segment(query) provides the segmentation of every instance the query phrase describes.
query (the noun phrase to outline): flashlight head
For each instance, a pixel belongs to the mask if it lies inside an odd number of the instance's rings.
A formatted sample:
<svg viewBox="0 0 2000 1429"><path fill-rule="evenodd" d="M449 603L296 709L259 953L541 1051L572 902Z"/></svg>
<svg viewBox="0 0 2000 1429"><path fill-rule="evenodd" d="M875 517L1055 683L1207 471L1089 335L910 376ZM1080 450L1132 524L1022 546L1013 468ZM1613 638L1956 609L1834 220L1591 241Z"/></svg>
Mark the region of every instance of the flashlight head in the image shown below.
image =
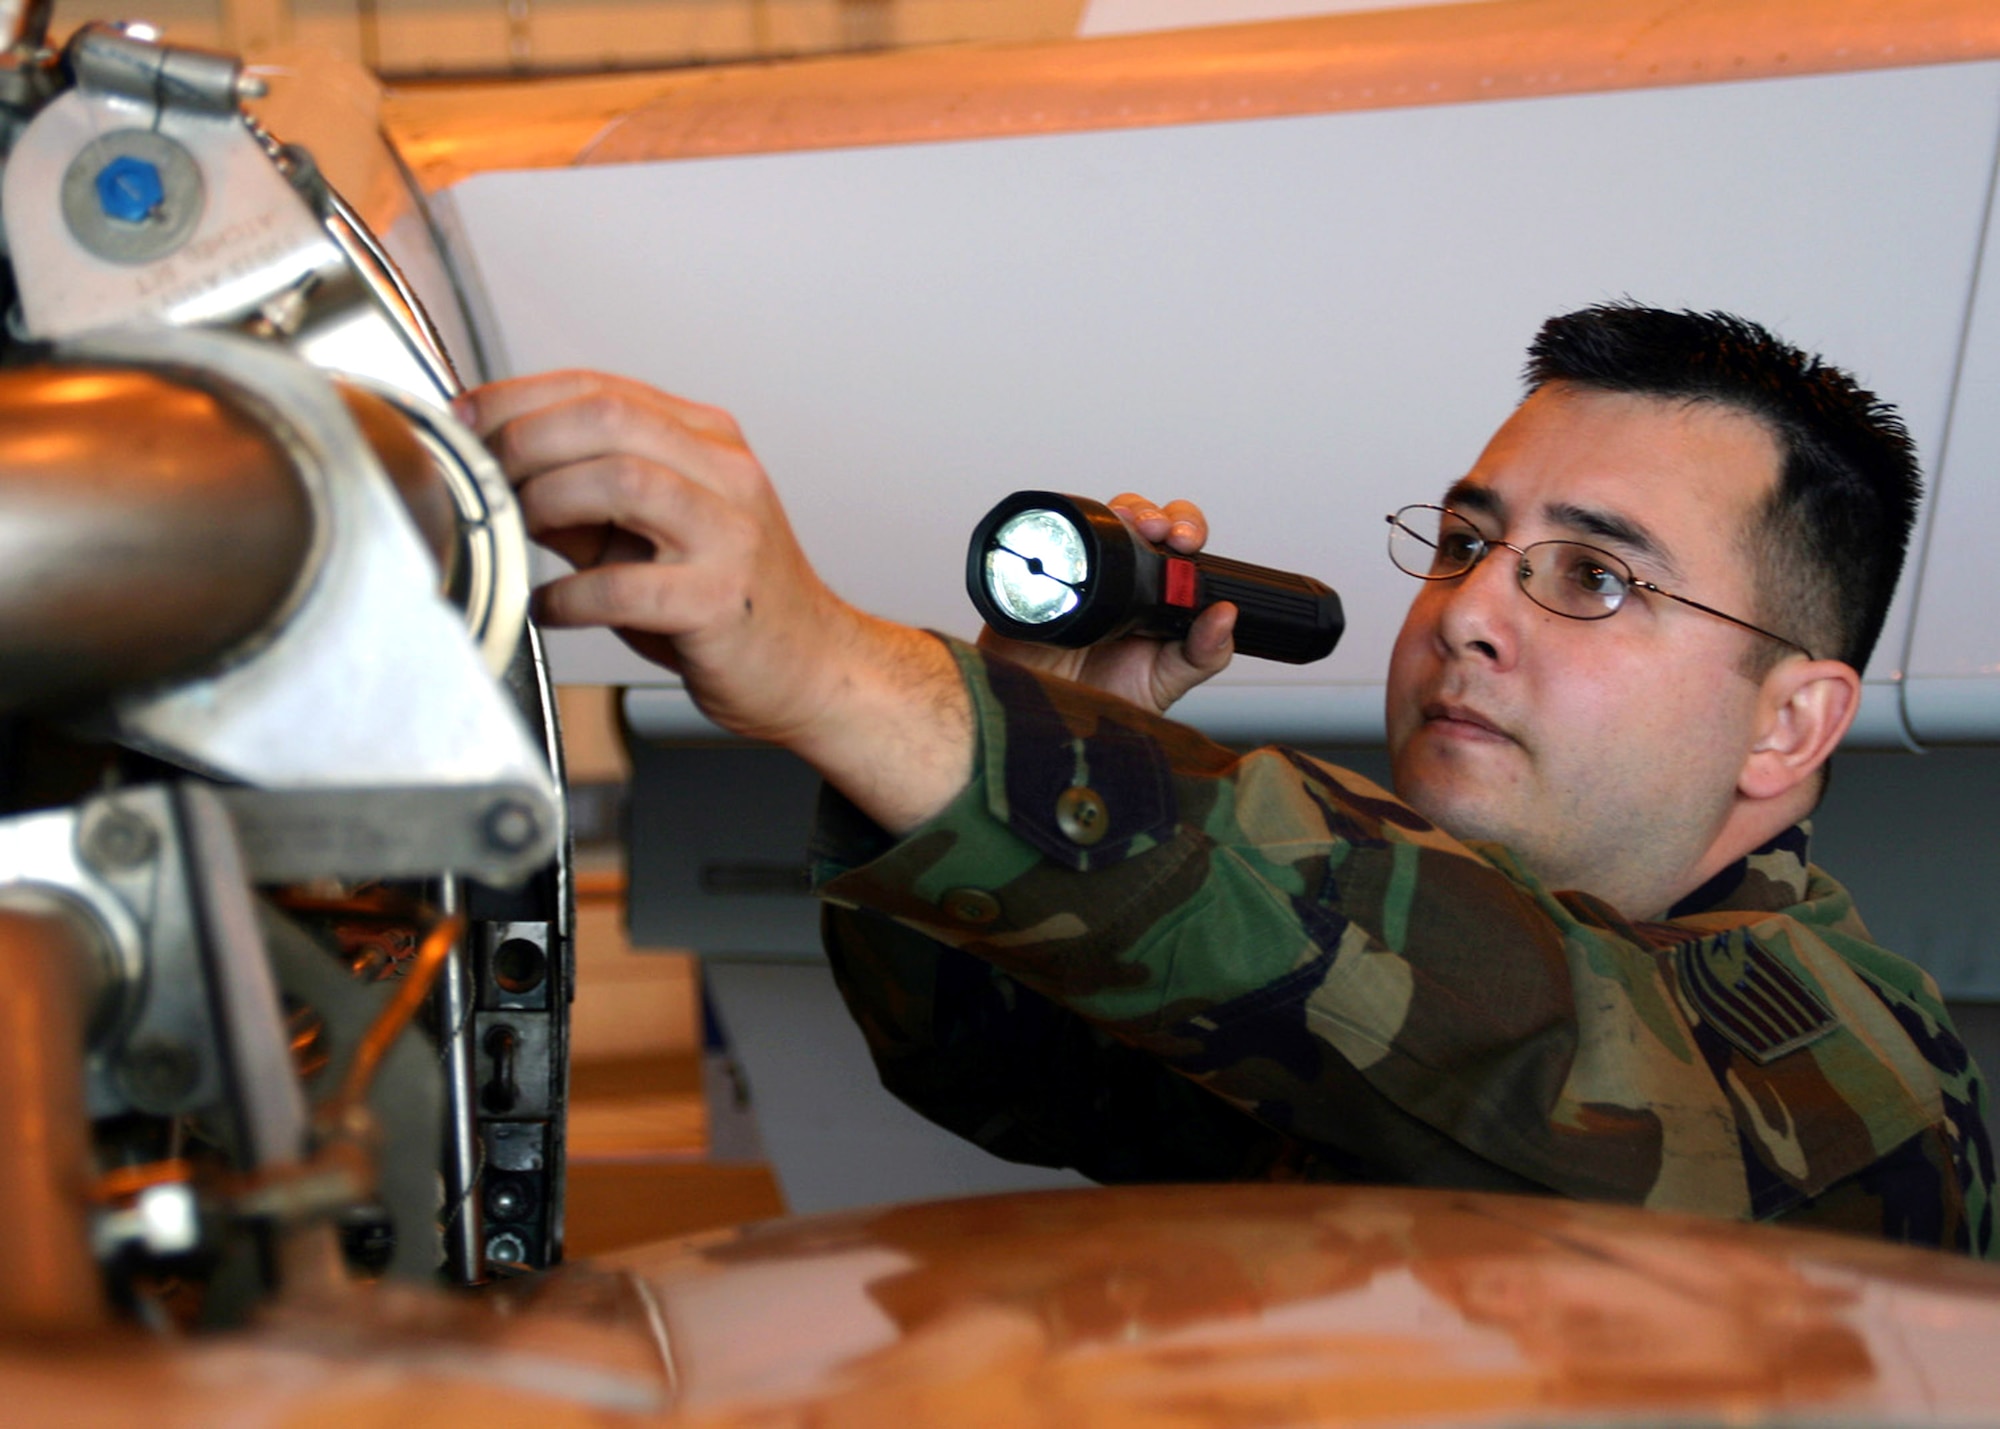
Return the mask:
<svg viewBox="0 0 2000 1429"><path fill-rule="evenodd" d="M1008 496L976 525L967 553L966 578L968 594L984 620L996 631L1013 638L1075 649L1105 638L1130 621L1137 563L1136 538L1111 509L1088 499L1045 491L1021 491Z"/></svg>
<svg viewBox="0 0 2000 1429"><path fill-rule="evenodd" d="M1018 513L999 524L984 554L984 589L1006 617L1027 625L1044 626L1076 610L1090 569L1084 543L1077 526L1064 515L1053 510L1032 508Z"/></svg>

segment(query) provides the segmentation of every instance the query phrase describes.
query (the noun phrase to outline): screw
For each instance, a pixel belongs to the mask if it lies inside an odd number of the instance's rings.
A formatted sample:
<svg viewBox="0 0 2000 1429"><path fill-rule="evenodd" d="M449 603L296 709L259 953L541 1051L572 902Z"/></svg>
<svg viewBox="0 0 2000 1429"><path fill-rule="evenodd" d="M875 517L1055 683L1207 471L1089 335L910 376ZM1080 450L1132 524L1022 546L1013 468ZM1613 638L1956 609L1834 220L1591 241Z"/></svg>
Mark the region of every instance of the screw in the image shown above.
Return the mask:
<svg viewBox="0 0 2000 1429"><path fill-rule="evenodd" d="M518 1221L526 1218L532 1208L532 1199L525 1188L511 1179L495 1179L488 1182L485 1193L485 1205L488 1216L497 1221Z"/></svg>
<svg viewBox="0 0 2000 1429"><path fill-rule="evenodd" d="M165 1038L156 1038L129 1048L116 1066L118 1082L130 1102L140 1111L158 1115L175 1112L198 1085L202 1069L200 1059L195 1050L183 1043Z"/></svg>
<svg viewBox="0 0 2000 1429"><path fill-rule="evenodd" d="M111 160L96 176L95 185L102 211L108 218L131 224L145 223L165 202L164 185L158 168L150 161L130 155L122 155Z"/></svg>
<svg viewBox="0 0 2000 1429"><path fill-rule="evenodd" d="M519 853L532 845L540 834L539 820L534 810L519 799L506 798L496 802L488 808L483 817L481 827L484 838L490 847L502 853Z"/></svg>
<svg viewBox="0 0 2000 1429"><path fill-rule="evenodd" d="M527 1247L519 1236L511 1232L500 1232L489 1239L486 1246L486 1254L489 1261L510 1265L526 1265L528 1256Z"/></svg>
<svg viewBox="0 0 2000 1429"><path fill-rule="evenodd" d="M94 823L85 838L82 852L85 860L104 873L116 873L136 869L150 862L158 852L159 838L154 826L144 817L128 809L112 808Z"/></svg>

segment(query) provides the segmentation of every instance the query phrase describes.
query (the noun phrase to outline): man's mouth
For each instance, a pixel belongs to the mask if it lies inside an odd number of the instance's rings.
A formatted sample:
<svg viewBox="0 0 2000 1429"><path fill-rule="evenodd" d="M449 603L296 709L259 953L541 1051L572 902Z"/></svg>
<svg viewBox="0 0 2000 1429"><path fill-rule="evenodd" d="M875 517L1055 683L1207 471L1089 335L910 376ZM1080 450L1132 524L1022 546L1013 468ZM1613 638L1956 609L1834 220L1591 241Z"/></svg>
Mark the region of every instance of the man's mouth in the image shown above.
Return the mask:
<svg viewBox="0 0 2000 1429"><path fill-rule="evenodd" d="M1471 706L1445 701L1435 701L1424 704L1422 711L1425 727L1441 734L1473 740L1493 740L1514 742L1512 735L1493 720Z"/></svg>

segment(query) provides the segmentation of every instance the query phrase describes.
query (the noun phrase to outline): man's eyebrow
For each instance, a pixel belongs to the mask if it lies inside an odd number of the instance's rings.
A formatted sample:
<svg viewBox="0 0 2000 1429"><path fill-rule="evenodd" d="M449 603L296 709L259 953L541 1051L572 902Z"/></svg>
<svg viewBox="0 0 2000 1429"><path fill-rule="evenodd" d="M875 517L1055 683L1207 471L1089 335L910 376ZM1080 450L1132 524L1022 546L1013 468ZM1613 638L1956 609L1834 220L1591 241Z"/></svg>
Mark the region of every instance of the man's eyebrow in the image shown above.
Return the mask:
<svg viewBox="0 0 2000 1429"><path fill-rule="evenodd" d="M1619 548L1620 553L1653 569L1658 574L1670 580L1680 580L1682 573L1670 551L1641 521L1611 511L1569 503L1554 503L1545 508L1545 516L1551 524L1569 529L1596 542ZM1505 503L1492 488L1462 477L1447 490L1441 504L1463 513L1505 522Z"/></svg>
<svg viewBox="0 0 2000 1429"><path fill-rule="evenodd" d="M1669 579L1679 579L1680 571L1670 552L1642 523L1614 512L1567 503L1556 503L1545 508L1546 517L1553 524L1569 528L1620 548L1622 552L1650 566Z"/></svg>
<svg viewBox="0 0 2000 1429"><path fill-rule="evenodd" d="M1490 488L1476 484L1468 478L1462 478L1453 483L1444 495L1441 504L1464 513L1498 517L1503 514L1501 501Z"/></svg>

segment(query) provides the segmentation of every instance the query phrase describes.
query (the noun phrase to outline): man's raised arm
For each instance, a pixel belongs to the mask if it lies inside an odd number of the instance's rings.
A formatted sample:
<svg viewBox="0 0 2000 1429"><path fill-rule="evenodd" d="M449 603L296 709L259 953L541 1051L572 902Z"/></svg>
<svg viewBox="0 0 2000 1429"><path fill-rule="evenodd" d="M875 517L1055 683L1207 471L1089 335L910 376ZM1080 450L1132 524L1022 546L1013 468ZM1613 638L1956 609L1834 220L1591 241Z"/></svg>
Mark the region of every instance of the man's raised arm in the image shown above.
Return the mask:
<svg viewBox="0 0 2000 1429"><path fill-rule="evenodd" d="M730 415L612 375L572 371L492 383L459 399L458 414L486 440L514 485L531 535L578 568L538 592L537 618L550 627L608 626L642 655L681 675L702 712L731 732L790 747L888 831L904 833L941 811L970 778L974 757L970 702L949 650L927 633L867 614L843 601L817 576L797 542L770 481ZM1011 659L1096 686L1159 713L1230 662L1234 607L1222 602L1204 612L1183 642L1132 638L1070 652L983 636L982 645ZM1129 492L1111 502L1143 535L1187 553L1200 549L1208 532L1200 509L1179 500L1161 507Z"/></svg>

